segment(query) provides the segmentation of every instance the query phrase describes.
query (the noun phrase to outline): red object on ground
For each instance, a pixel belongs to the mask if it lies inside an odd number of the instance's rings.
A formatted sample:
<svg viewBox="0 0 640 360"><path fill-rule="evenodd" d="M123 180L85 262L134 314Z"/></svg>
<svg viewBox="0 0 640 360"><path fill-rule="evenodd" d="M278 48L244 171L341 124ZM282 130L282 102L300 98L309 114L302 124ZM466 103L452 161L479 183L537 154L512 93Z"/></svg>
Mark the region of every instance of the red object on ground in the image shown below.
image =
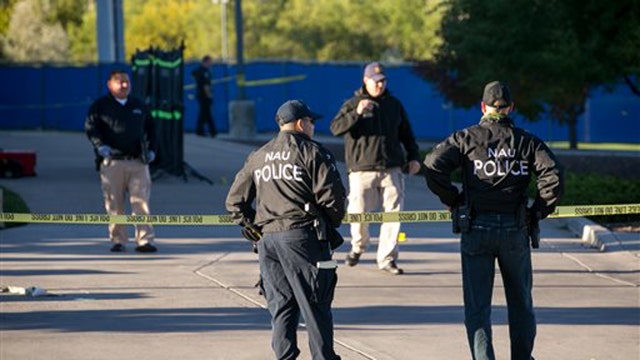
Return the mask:
<svg viewBox="0 0 640 360"><path fill-rule="evenodd" d="M0 177L9 178L16 178L24 176L35 176L36 155L36 151L18 150L0 150Z"/></svg>

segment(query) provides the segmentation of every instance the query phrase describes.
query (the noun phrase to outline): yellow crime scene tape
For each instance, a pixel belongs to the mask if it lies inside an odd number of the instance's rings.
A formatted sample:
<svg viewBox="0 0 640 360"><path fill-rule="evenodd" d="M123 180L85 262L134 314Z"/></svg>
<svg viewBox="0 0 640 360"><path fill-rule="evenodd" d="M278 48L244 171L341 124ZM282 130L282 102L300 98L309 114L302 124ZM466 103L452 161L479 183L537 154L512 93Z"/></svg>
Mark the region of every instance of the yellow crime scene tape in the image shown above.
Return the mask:
<svg viewBox="0 0 640 360"><path fill-rule="evenodd" d="M231 215L117 215L95 214L48 214L26 213L0 213L0 222L39 223L74 224L126 224L179 225L235 225ZM449 210L423 210L421 211L405 211L392 213L372 212L356 214L347 214L342 223L376 223L395 222L406 223L445 222L451 220ZM548 218L558 218L588 216L619 215L640 214L640 204L618 204L614 205L591 205L569 206L559 206Z"/></svg>
<svg viewBox="0 0 640 360"><path fill-rule="evenodd" d="M270 85L280 84L285 83L299 81L306 79L306 75L295 75L291 76L263 79L257 80L247 80L242 76L230 76L214 79L211 80L210 84L213 85L219 83L227 82L235 80L237 84L247 87ZM191 83L184 86L184 90L192 90L196 89L196 83Z"/></svg>

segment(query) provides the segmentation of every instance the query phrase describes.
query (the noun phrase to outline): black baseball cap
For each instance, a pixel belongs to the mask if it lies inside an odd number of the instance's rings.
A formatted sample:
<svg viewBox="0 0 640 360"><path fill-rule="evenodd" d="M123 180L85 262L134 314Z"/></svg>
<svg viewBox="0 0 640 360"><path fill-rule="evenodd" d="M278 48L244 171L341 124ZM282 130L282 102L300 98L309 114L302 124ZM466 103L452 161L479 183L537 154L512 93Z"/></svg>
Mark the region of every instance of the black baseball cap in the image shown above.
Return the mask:
<svg viewBox="0 0 640 360"><path fill-rule="evenodd" d="M283 125L294 121L303 118L308 117L314 120L318 119L322 117L322 115L316 113L311 110L310 107L300 100L288 100L280 106L277 112L276 117L276 121L279 125Z"/></svg>
<svg viewBox="0 0 640 360"><path fill-rule="evenodd" d="M507 85L499 81L494 81L489 83L485 86L483 95L482 100L485 105L493 107L502 107L507 106L512 104L512 100L509 88Z"/></svg>

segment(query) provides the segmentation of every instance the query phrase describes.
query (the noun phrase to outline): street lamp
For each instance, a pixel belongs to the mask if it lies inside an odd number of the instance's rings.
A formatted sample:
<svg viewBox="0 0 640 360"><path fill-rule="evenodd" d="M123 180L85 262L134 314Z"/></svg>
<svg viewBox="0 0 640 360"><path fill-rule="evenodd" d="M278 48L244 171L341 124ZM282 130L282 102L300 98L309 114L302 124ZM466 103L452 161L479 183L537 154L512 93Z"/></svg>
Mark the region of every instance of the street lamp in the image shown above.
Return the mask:
<svg viewBox="0 0 640 360"><path fill-rule="evenodd" d="M221 38L221 57L224 62L228 61L228 44L227 21L227 5L229 2L229 0L211 0L213 4L219 4L221 9L220 14Z"/></svg>

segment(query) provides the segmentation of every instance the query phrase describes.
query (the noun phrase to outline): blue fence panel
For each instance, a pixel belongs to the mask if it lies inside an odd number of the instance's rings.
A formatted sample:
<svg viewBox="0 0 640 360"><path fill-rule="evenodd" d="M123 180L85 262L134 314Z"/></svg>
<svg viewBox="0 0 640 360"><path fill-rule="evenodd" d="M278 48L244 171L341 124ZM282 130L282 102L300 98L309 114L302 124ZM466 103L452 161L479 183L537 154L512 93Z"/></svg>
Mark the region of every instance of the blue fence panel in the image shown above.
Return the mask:
<svg viewBox="0 0 640 360"><path fill-rule="evenodd" d="M0 129L35 129L42 128L44 124L43 92L42 85L43 81L42 74L42 69L33 67L4 66L0 68L0 74L6 86L0 87Z"/></svg>
<svg viewBox="0 0 640 360"><path fill-rule="evenodd" d="M604 142L617 142L640 143L640 99L632 93L628 87L623 84L615 88L614 92L607 92L601 89L595 91L588 102L587 111L581 117L581 122L583 123L581 137L583 141Z"/></svg>
<svg viewBox="0 0 640 360"><path fill-rule="evenodd" d="M43 125L43 129L74 130L82 129L88 108L96 97L97 84L102 83L106 94L106 78L98 79L97 67L42 67L43 77Z"/></svg>
<svg viewBox="0 0 640 360"><path fill-rule="evenodd" d="M78 67L52 67L0 66L0 75L10 86L0 88L0 129L50 129L82 131L84 118L90 102L107 93L106 82L110 71L117 68L129 69L131 65L115 63ZM245 88L245 98L255 101L257 132L277 132L274 117L278 106L288 99L301 98L324 117L315 128L318 134L330 134L329 124L343 102L361 85L363 64L306 63L289 61L281 62L249 62L245 66L245 80L249 82ZM477 106L467 109L451 107L432 87L413 73L410 65L388 65L389 90L403 102L417 138L438 140L446 137L453 131L477 123L481 115L479 98ZM578 140L594 142L619 142L640 143L640 101L624 84L611 91L597 90L590 96L586 113L578 120ZM229 131L228 103L237 98L236 67L225 64L216 64L212 67L214 96L213 115L218 131L224 133ZM184 132L194 132L198 111L194 83L191 73L200 62L185 63ZM518 125L548 141L568 140L568 127L547 119L531 122L518 117L516 107L516 120ZM268 80L257 84L251 82L260 80Z"/></svg>

